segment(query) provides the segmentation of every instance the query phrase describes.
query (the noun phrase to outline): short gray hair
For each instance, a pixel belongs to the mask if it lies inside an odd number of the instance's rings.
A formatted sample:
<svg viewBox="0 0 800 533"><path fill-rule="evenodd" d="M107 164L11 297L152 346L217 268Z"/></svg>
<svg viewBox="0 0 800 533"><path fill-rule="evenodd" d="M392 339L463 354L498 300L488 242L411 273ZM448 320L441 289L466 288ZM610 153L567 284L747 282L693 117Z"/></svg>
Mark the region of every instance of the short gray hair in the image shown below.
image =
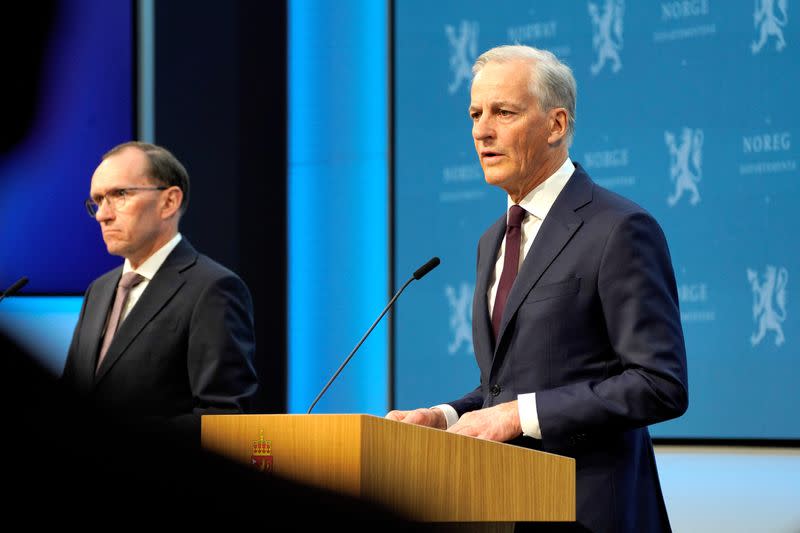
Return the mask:
<svg viewBox="0 0 800 533"><path fill-rule="evenodd" d="M571 145L574 135L577 91L576 82L571 69L549 51L522 45L504 45L490 49L478 57L472 68L473 78L489 63L506 63L514 61L523 60L530 62L531 66L531 93L537 98L541 110L546 112L554 108L561 107L566 109L568 117L566 137L567 146Z"/></svg>

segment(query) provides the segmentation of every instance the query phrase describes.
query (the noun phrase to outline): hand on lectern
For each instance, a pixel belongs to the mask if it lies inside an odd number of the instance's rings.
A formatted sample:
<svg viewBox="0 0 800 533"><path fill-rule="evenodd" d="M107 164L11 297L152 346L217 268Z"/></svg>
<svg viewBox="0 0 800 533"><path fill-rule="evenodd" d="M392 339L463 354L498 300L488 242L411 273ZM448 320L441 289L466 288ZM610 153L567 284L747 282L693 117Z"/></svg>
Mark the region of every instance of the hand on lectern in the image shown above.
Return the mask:
<svg viewBox="0 0 800 533"><path fill-rule="evenodd" d="M459 418L458 422L449 428L449 432L500 442L506 442L520 436L522 432L518 408L517 400L465 413Z"/></svg>
<svg viewBox="0 0 800 533"><path fill-rule="evenodd" d="M396 410L390 411L385 418L406 423L425 426L440 429L447 429L447 422L444 414L439 408L421 408L408 411Z"/></svg>

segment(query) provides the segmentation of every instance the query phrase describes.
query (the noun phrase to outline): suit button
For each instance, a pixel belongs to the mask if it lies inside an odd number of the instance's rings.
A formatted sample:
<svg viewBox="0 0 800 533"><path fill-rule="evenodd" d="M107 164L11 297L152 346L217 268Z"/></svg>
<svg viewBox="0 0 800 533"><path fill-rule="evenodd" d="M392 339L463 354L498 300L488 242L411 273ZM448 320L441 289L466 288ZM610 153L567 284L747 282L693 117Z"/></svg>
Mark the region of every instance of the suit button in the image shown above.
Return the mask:
<svg viewBox="0 0 800 533"><path fill-rule="evenodd" d="M491 387L490 392L492 395L493 396L498 396L502 390L501 387L496 384Z"/></svg>

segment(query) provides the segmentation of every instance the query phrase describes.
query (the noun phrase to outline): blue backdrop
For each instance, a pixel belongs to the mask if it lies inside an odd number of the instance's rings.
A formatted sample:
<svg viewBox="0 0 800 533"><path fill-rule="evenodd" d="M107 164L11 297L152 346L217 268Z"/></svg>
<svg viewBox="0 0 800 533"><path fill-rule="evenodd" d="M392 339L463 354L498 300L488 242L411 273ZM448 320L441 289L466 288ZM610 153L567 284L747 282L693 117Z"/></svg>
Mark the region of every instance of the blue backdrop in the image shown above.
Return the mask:
<svg viewBox="0 0 800 533"><path fill-rule="evenodd" d="M388 130L387 61L385 52L387 8L384 3L371 0L292 0L289 4L289 33L288 90L289 97L287 202L288 214L288 350L287 401L289 413L305 413L319 392L385 304L389 282L387 249ZM313 412L363 412L380 415L386 412L388 375L386 359L387 330L385 321L374 332Z"/></svg>
<svg viewBox="0 0 800 533"><path fill-rule="evenodd" d="M800 400L798 350L800 329L791 282L800 270L800 254L794 240L793 202L798 189L797 150L792 140L800 121L800 107L792 96L798 85L798 31L785 0L699 0L656 2L613 0L549 2L505 1L488 10L484 1L395 2L395 91L396 283L400 283L424 256L441 255L443 265L402 301L396 315L396 405L402 409L454 399L479 384L470 338L471 302L475 271L475 250L479 236L505 209L505 194L486 185L471 140L468 113L471 63L482 51L499 44L527 44L551 50L573 68L578 84L577 133L570 154L600 184L636 201L654 214L666 232L676 273L689 361L690 409L683 418L654 427L654 435L671 437L800 438L800 427L794 409Z"/></svg>
<svg viewBox="0 0 800 533"><path fill-rule="evenodd" d="M133 9L131 1L105 2L101 0L64 0L59 2L39 66L39 86L29 88L38 94L36 113L23 140L9 152L0 155L0 286L3 290L24 274L31 280L24 292L81 294L95 277L119 264L121 259L107 255L97 224L87 214L82 204L88 196L91 176L103 153L116 144L131 139L135 134Z"/></svg>

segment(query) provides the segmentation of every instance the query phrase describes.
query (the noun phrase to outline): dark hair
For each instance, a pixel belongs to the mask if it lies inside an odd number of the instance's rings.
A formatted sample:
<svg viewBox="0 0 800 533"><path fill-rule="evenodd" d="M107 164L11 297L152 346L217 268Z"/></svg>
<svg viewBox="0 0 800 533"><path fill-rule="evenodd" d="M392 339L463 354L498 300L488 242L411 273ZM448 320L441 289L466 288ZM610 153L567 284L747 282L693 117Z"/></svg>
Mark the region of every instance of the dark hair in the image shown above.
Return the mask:
<svg viewBox="0 0 800 533"><path fill-rule="evenodd" d="M130 141L115 146L102 156L102 161L128 148L135 148L143 152L147 157L149 162L148 177L158 183L168 187L177 186L183 192L183 196L180 211L181 215L185 213L188 207L190 190L189 175L182 163L167 149L150 143L135 141Z"/></svg>

